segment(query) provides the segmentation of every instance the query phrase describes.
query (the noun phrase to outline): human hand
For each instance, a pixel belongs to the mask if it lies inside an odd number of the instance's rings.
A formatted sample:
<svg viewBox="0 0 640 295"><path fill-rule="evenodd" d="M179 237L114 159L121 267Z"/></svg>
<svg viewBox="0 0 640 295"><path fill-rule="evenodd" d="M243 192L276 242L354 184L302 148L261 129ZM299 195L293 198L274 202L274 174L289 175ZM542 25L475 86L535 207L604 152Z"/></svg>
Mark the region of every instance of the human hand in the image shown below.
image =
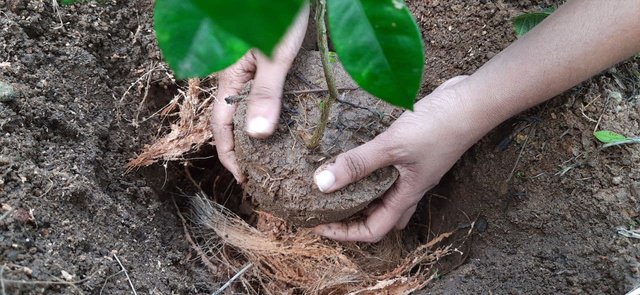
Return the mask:
<svg viewBox="0 0 640 295"><path fill-rule="evenodd" d="M380 203L369 210L366 220L349 224L343 223L335 223L317 226L313 231L317 234L340 241L353 241L376 242L382 239L389 231L403 229L408 223L415 210L418 203L427 191L434 187L466 150L485 134L483 124L477 124L476 120L484 110L474 110L466 106L467 95L460 86L467 77L461 76L447 81L428 96L416 103L414 112L406 112L386 131L367 143L338 156L335 162L319 168L315 176L315 181L321 191L327 193L333 192L365 177L377 169L392 165L396 167L400 174L398 179L383 197Z"/></svg>
<svg viewBox="0 0 640 295"><path fill-rule="evenodd" d="M250 51L236 63L219 74L218 79L219 83L217 97L212 110L211 126L219 159L223 166L231 172L239 183L244 182L245 178L240 169L235 156L233 132L233 117L236 110L236 105L226 103L225 98L232 96L239 95L246 84L253 79L254 83L247 98L248 102L246 132L252 137L262 139L269 137L275 130L278 124L281 105L281 97L286 76L301 46L306 32L309 15L309 8L305 6L289 31L275 51L272 59L255 50Z"/></svg>

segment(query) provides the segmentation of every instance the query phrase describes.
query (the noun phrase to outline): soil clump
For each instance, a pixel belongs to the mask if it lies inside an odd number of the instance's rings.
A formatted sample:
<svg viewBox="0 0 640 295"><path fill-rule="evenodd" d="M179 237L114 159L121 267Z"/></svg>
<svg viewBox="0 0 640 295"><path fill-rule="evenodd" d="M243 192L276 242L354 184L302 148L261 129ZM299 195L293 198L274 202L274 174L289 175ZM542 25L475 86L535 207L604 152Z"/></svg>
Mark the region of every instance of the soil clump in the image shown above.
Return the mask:
<svg viewBox="0 0 640 295"><path fill-rule="evenodd" d="M255 200L261 210L273 213L294 224L307 227L346 219L361 210L388 190L398 177L398 172L392 167L380 169L369 176L334 193L328 194L321 193L313 182L313 177L317 168L333 159L338 155L369 141L387 128L402 111L379 101L362 90L358 90L356 85L338 64L335 64L335 74L339 88L356 89L344 92L342 99L333 105L327 129L319 147L313 150L308 149L305 142L305 137L311 135L319 117L320 102L327 94L317 95L313 94L289 95L284 99L279 126L274 135L265 140L252 139L244 131L247 100L241 102L235 117L235 145L239 163L248 180L243 186L244 192ZM321 61L318 52L301 52L297 58L289 80L286 89L299 89L306 82L311 89L326 88Z"/></svg>

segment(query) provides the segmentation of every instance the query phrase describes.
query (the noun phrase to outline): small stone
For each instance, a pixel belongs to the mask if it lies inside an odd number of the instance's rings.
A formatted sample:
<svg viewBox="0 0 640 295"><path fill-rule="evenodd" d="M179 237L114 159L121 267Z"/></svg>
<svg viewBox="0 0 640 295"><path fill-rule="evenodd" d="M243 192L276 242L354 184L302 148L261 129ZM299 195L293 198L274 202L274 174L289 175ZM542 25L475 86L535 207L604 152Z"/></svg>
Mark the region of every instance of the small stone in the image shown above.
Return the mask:
<svg viewBox="0 0 640 295"><path fill-rule="evenodd" d="M487 231L488 227L488 222L486 218L482 216L480 216L476 221L475 225L475 229L480 233Z"/></svg>
<svg viewBox="0 0 640 295"><path fill-rule="evenodd" d="M623 179L621 176L617 176L612 178L612 183L615 185L620 185L622 183Z"/></svg>
<svg viewBox="0 0 640 295"><path fill-rule="evenodd" d="M16 93L14 89L10 84L0 81L0 102L9 102L14 100L16 95Z"/></svg>
<svg viewBox="0 0 640 295"><path fill-rule="evenodd" d="M27 267L22 267L22 272L27 275L27 276L32 277L33 273L33 270L31 268Z"/></svg>
<svg viewBox="0 0 640 295"><path fill-rule="evenodd" d="M526 134L522 133L518 133L516 136L515 140L518 144L522 144L527 140L528 136Z"/></svg>
<svg viewBox="0 0 640 295"><path fill-rule="evenodd" d="M70 274L64 270L61 270L61 274L64 280L69 281L67 282L72 281L74 276Z"/></svg>

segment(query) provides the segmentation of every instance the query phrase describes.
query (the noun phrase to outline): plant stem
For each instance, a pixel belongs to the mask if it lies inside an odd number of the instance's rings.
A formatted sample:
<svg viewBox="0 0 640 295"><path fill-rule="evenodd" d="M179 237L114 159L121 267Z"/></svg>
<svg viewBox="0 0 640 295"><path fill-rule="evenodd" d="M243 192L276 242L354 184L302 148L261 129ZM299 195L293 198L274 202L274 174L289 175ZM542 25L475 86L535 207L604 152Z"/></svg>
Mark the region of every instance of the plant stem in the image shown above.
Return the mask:
<svg viewBox="0 0 640 295"><path fill-rule="evenodd" d="M310 149L314 149L318 147L326 129L332 104L336 101L339 95L336 85L332 66L329 59L329 51L326 21L326 0L315 0L316 8L315 15L317 34L318 32L318 43L324 72L329 94L329 97L320 104L321 114L319 122L311 138L307 143L307 147Z"/></svg>
<svg viewBox="0 0 640 295"><path fill-rule="evenodd" d="M640 137L636 137L632 138L628 138L624 140L616 142L610 143L603 145L601 149L603 149L610 148L610 147L623 145L630 144L640 144Z"/></svg>

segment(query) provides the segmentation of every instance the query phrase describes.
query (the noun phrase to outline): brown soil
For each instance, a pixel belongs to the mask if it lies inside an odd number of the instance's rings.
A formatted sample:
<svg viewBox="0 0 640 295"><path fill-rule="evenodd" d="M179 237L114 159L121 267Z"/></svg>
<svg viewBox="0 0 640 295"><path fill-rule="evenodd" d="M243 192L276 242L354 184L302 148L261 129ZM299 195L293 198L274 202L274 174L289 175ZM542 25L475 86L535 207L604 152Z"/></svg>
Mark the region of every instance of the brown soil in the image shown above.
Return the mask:
<svg viewBox="0 0 640 295"><path fill-rule="evenodd" d="M210 294L221 285L221 279L214 279L190 249L172 203L163 197L181 189L188 190L189 184L181 178L182 165L158 165L140 173L125 174L125 163L164 126L157 120L142 121L165 104L177 93L173 79L161 64L151 29L151 1L119 1L59 8L64 30L49 0L0 0L0 81L11 83L19 94L10 101L0 100L0 277L5 280L6 294L100 294L126 294L131 290L114 255L119 256L139 294ZM640 175L640 145L625 146L594 153L598 145L591 134L595 126L629 135L640 135L639 60L631 60L500 126L470 150L426 199L410 225L410 230L422 229L421 243L437 234L469 226L469 220L479 216L475 233L458 258L463 264L428 286L424 294L497 293L625 293L640 282L640 243L617 233L617 228L636 229L639 223ZM427 43L427 63L423 95L448 78L471 73L515 39L508 20L520 11L536 9L554 1L479 1L442 0L436 1L408 1L423 29ZM224 192L229 204L241 198L238 187L227 186L231 177L222 171L214 159L189 161L195 179ZM66 280L75 281L75 286L35 282ZM511 134L515 140L505 147L499 144ZM146 101L138 116L138 106L145 97ZM562 175L556 174L566 167L574 167ZM18 284L6 280L25 280Z"/></svg>
<svg viewBox="0 0 640 295"><path fill-rule="evenodd" d="M275 134L267 140L254 140L244 133L246 102L241 103L235 118L235 145L239 163L248 180L243 187L245 193L258 202L260 210L271 212L296 225L307 227L346 219L364 208L372 201L378 198L394 183L398 176L397 170L392 167L379 170L368 177L332 194L322 194L313 182L313 176L317 168L342 153L369 141L388 128L401 111L379 101L361 90L347 92L343 98L332 107L330 119L323 139L320 146L312 151L307 148L303 138L310 136L318 122L320 100L325 98L326 93L318 95L308 94L292 96L285 100L279 126ZM326 88L321 60L318 52L304 52L299 55L291 72L300 78L289 79L286 89L310 89ZM357 88L355 84L337 63L334 72L338 83L337 88ZM311 84L304 86L304 82Z"/></svg>

